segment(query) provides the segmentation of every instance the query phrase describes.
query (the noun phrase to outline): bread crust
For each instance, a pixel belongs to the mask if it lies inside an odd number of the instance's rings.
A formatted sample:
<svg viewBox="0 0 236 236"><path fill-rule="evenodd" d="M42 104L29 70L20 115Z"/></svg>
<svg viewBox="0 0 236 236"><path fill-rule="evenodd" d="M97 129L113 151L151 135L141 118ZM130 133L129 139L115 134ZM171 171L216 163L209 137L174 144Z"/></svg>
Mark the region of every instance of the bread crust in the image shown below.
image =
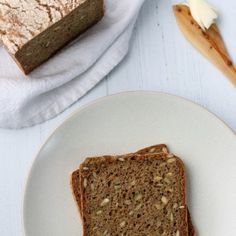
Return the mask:
<svg viewBox="0 0 236 236"><path fill-rule="evenodd" d="M34 1L33 3L29 3L25 0L21 1L10 0L6 5L6 0L0 0L0 5L1 9L4 13L2 18L0 18L0 38L4 46L23 72L27 74L47 60L63 47L73 40L99 21L104 15L104 0L78 0L71 2L65 0L52 3L52 1L44 1L44 5L39 1ZM13 24L11 19L15 19ZM18 21L18 25L14 23ZM24 8L29 8L28 11Z"/></svg>

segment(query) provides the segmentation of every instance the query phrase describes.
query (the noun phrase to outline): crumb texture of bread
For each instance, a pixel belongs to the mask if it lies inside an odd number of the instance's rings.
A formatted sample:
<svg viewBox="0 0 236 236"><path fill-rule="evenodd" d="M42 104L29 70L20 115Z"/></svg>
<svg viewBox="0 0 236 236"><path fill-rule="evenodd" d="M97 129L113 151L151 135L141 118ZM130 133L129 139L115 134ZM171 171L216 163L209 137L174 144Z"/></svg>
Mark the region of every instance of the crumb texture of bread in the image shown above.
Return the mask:
<svg viewBox="0 0 236 236"><path fill-rule="evenodd" d="M71 174L71 185L74 197L76 202L79 209L79 212L81 216L81 199L80 182L80 170L78 169ZM142 149L135 153L139 154L160 153L162 152L167 153L168 153L168 147L164 144L159 144L155 145L145 148ZM127 155L129 155L128 153Z"/></svg>
<svg viewBox="0 0 236 236"><path fill-rule="evenodd" d="M25 73L29 72L46 60L53 54L63 46L102 18L104 11L103 0L70 0L72 1L62 0L58 1L54 0L20 0L0 0L0 38L3 44L13 58Z"/></svg>
<svg viewBox="0 0 236 236"><path fill-rule="evenodd" d="M105 235L130 235L134 236L143 235L149 235L188 236L188 223L187 219L185 171L184 166L181 160L173 155L161 153L161 154L144 155L132 154L124 156L115 157L107 156L100 158L91 158L86 160L80 167L80 184L82 195L82 200L81 204L84 228L84 236Z"/></svg>

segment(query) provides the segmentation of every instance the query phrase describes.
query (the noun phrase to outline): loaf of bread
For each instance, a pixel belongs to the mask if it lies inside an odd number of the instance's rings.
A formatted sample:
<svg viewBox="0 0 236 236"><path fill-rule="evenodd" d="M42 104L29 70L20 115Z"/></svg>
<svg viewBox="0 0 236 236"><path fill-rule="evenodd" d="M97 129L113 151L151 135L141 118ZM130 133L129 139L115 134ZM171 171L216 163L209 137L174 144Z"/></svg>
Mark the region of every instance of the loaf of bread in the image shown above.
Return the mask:
<svg viewBox="0 0 236 236"><path fill-rule="evenodd" d="M78 206L80 215L81 215L81 203L80 184L80 173L79 169L75 171L74 171L71 176L71 185L73 193L73 195ZM137 152L135 153L140 154L145 154L162 153L167 153L169 152L168 147L164 144L157 144L159 145L154 145L140 150ZM188 211L188 220L189 236L194 236L196 235L195 228L193 225L191 217L189 210Z"/></svg>
<svg viewBox="0 0 236 236"><path fill-rule="evenodd" d="M54 0L0 0L0 38L3 44L13 58L26 75L46 60L62 47L101 19L104 14L104 9L103 0L62 0L58 1Z"/></svg>
<svg viewBox="0 0 236 236"><path fill-rule="evenodd" d="M188 224L185 188L186 188L184 164L180 159L175 156L170 154L161 153L159 154L133 154L122 156L106 156L98 158L88 158L80 167L81 207L83 222L84 236L105 235L130 235L134 236L147 235L153 235L188 236Z"/></svg>

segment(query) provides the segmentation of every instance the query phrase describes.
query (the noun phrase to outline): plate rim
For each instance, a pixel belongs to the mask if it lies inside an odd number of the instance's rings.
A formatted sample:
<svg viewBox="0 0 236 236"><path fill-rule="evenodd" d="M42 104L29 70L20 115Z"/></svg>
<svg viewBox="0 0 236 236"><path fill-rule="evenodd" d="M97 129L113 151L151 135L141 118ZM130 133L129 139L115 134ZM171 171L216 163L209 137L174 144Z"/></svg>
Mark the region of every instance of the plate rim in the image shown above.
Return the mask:
<svg viewBox="0 0 236 236"><path fill-rule="evenodd" d="M213 118L219 122L236 138L236 132L221 118L213 112L204 107L196 102L184 97L166 92L150 90L147 91L143 90L137 90L133 91L125 91L112 94L103 96L95 99L81 106L74 111L67 115L47 136L42 143L37 149L33 157L28 166L22 189L21 198L21 208L20 212L21 218L21 231L23 236L30 236L26 234L25 215L25 205L27 189L32 171L36 161L39 155L45 146L48 142L55 134L58 131L68 122L75 116L81 112L92 106L100 103L104 101L108 100L113 97L117 97L127 95L139 94L144 95L159 95L166 96L178 99L188 103L205 112Z"/></svg>

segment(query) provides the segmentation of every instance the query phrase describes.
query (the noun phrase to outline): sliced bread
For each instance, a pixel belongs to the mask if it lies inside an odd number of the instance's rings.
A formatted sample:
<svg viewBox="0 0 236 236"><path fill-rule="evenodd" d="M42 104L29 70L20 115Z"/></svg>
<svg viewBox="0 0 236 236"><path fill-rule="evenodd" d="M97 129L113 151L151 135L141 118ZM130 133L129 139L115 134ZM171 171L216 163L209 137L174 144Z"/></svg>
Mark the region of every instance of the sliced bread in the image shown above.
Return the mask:
<svg viewBox="0 0 236 236"><path fill-rule="evenodd" d="M122 156L106 156L98 158L88 158L80 167L81 208L83 219L84 236L105 235L153 235L188 236L188 226L186 200L185 188L186 188L184 164L180 159L167 153L162 153L158 154L151 154L145 155L133 154Z"/></svg>
<svg viewBox="0 0 236 236"><path fill-rule="evenodd" d="M73 193L73 195L78 206L80 215L81 215L81 204L80 185L80 173L79 169L72 173L71 180L71 185ZM155 145L147 147L142 149L137 152L139 154L162 153L161 152L165 153L169 153L167 145L163 144L157 144L159 145ZM192 222L191 216L189 210L188 211L188 220L189 236L195 236L196 234L195 228Z"/></svg>
<svg viewBox="0 0 236 236"><path fill-rule="evenodd" d="M80 214L81 214L81 203L80 186L80 170L78 169L72 173L71 178L71 185L73 193L74 198L78 206ZM166 145L164 144L158 144L156 145L155 145L142 149L137 152L139 154L157 153L165 152L163 153L168 153L168 149Z"/></svg>

